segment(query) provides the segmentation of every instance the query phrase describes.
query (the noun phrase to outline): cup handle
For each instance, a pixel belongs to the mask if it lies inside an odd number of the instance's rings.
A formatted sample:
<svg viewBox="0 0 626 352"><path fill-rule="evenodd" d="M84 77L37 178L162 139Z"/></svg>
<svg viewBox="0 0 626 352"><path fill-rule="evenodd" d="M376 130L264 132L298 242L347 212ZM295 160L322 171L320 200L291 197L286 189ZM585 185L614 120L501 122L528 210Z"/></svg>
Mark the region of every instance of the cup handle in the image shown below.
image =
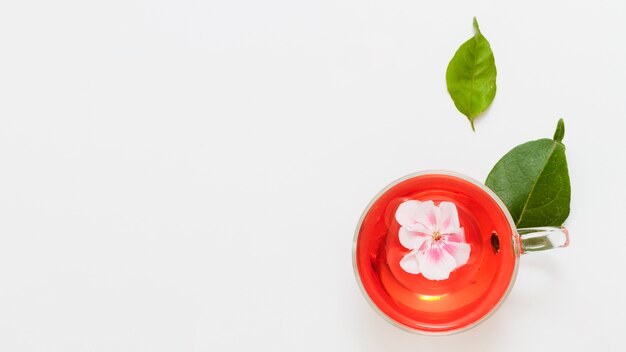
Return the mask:
<svg viewBox="0 0 626 352"><path fill-rule="evenodd" d="M524 254L532 252L547 250L549 249L567 247L569 244L569 231L564 227L538 227L534 228L528 228L516 229L520 237L521 247L521 253Z"/></svg>

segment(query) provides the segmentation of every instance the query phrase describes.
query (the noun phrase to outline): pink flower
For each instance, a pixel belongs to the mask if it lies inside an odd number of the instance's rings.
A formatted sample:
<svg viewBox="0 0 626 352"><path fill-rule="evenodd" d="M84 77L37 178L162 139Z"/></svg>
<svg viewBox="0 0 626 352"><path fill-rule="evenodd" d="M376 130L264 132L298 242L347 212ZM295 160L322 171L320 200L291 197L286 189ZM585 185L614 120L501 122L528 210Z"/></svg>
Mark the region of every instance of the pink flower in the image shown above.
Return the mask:
<svg viewBox="0 0 626 352"><path fill-rule="evenodd" d="M431 201L422 202L415 200L409 200L401 204L396 211L395 218L401 226L399 233L399 239L401 244L411 251L401 259L400 264L401 268L411 274L421 274L426 278L432 280L445 280L453 270L467 263L471 249L469 244L465 242L464 229L460 227L457 209L454 203L448 202L442 202L437 206Z"/></svg>

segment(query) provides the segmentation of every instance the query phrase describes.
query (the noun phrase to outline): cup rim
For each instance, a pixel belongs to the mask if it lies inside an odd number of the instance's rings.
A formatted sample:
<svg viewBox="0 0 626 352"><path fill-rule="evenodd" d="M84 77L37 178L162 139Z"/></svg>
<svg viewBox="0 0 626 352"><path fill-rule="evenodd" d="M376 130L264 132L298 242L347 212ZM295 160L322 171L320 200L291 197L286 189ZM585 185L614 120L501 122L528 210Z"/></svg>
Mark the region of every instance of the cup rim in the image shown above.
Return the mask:
<svg viewBox="0 0 626 352"><path fill-rule="evenodd" d="M516 281L521 251L516 225L510 213L501 199L490 189L484 184L473 178L458 172L446 170L434 169L416 172L406 175L393 181L387 185L373 197L364 210L357 224L353 238L352 251L352 261L354 274L360 290L362 294L370 306L384 319L389 323L403 330L411 333L429 336L447 336L467 331L477 326L490 317L498 310L509 294ZM505 292L501 297L496 305L486 314L477 320L468 325L455 329L443 331L428 331L412 328L402 324L392 318L382 311L373 301L364 288L358 269L357 262L357 242L364 218L369 212L373 204L385 193L393 187L406 180L425 175L440 175L451 176L459 178L469 182L477 186L489 195L498 205L505 215L511 227L513 239L512 244L515 257L513 272L507 288Z"/></svg>

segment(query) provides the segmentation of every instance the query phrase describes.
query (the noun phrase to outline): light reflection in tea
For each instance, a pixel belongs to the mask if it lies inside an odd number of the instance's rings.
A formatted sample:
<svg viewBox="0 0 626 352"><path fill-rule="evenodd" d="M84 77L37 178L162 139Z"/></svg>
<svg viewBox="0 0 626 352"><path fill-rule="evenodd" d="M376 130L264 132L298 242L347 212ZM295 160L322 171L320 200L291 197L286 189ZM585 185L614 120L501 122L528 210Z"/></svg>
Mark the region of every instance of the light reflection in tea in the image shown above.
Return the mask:
<svg viewBox="0 0 626 352"><path fill-rule="evenodd" d="M437 301L446 296L447 296L447 294L439 295L428 295L420 294L418 296L420 300L431 302L433 301Z"/></svg>

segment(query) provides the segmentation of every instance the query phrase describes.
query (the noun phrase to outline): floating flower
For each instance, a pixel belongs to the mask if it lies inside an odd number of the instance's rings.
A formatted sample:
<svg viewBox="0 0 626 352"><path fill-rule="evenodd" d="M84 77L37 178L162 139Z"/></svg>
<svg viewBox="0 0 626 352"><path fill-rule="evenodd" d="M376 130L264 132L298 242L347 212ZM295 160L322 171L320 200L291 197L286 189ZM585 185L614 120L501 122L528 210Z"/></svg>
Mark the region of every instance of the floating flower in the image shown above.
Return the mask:
<svg viewBox="0 0 626 352"><path fill-rule="evenodd" d="M396 211L395 218L401 226L399 233L400 244L411 251L401 259L400 265L403 270L412 274L421 274L426 278L432 280L445 280L453 270L467 263L471 249L469 244L465 242L464 230L460 225L456 204L449 202L442 202L437 206L431 201L422 202L415 200L409 200L401 204Z"/></svg>

